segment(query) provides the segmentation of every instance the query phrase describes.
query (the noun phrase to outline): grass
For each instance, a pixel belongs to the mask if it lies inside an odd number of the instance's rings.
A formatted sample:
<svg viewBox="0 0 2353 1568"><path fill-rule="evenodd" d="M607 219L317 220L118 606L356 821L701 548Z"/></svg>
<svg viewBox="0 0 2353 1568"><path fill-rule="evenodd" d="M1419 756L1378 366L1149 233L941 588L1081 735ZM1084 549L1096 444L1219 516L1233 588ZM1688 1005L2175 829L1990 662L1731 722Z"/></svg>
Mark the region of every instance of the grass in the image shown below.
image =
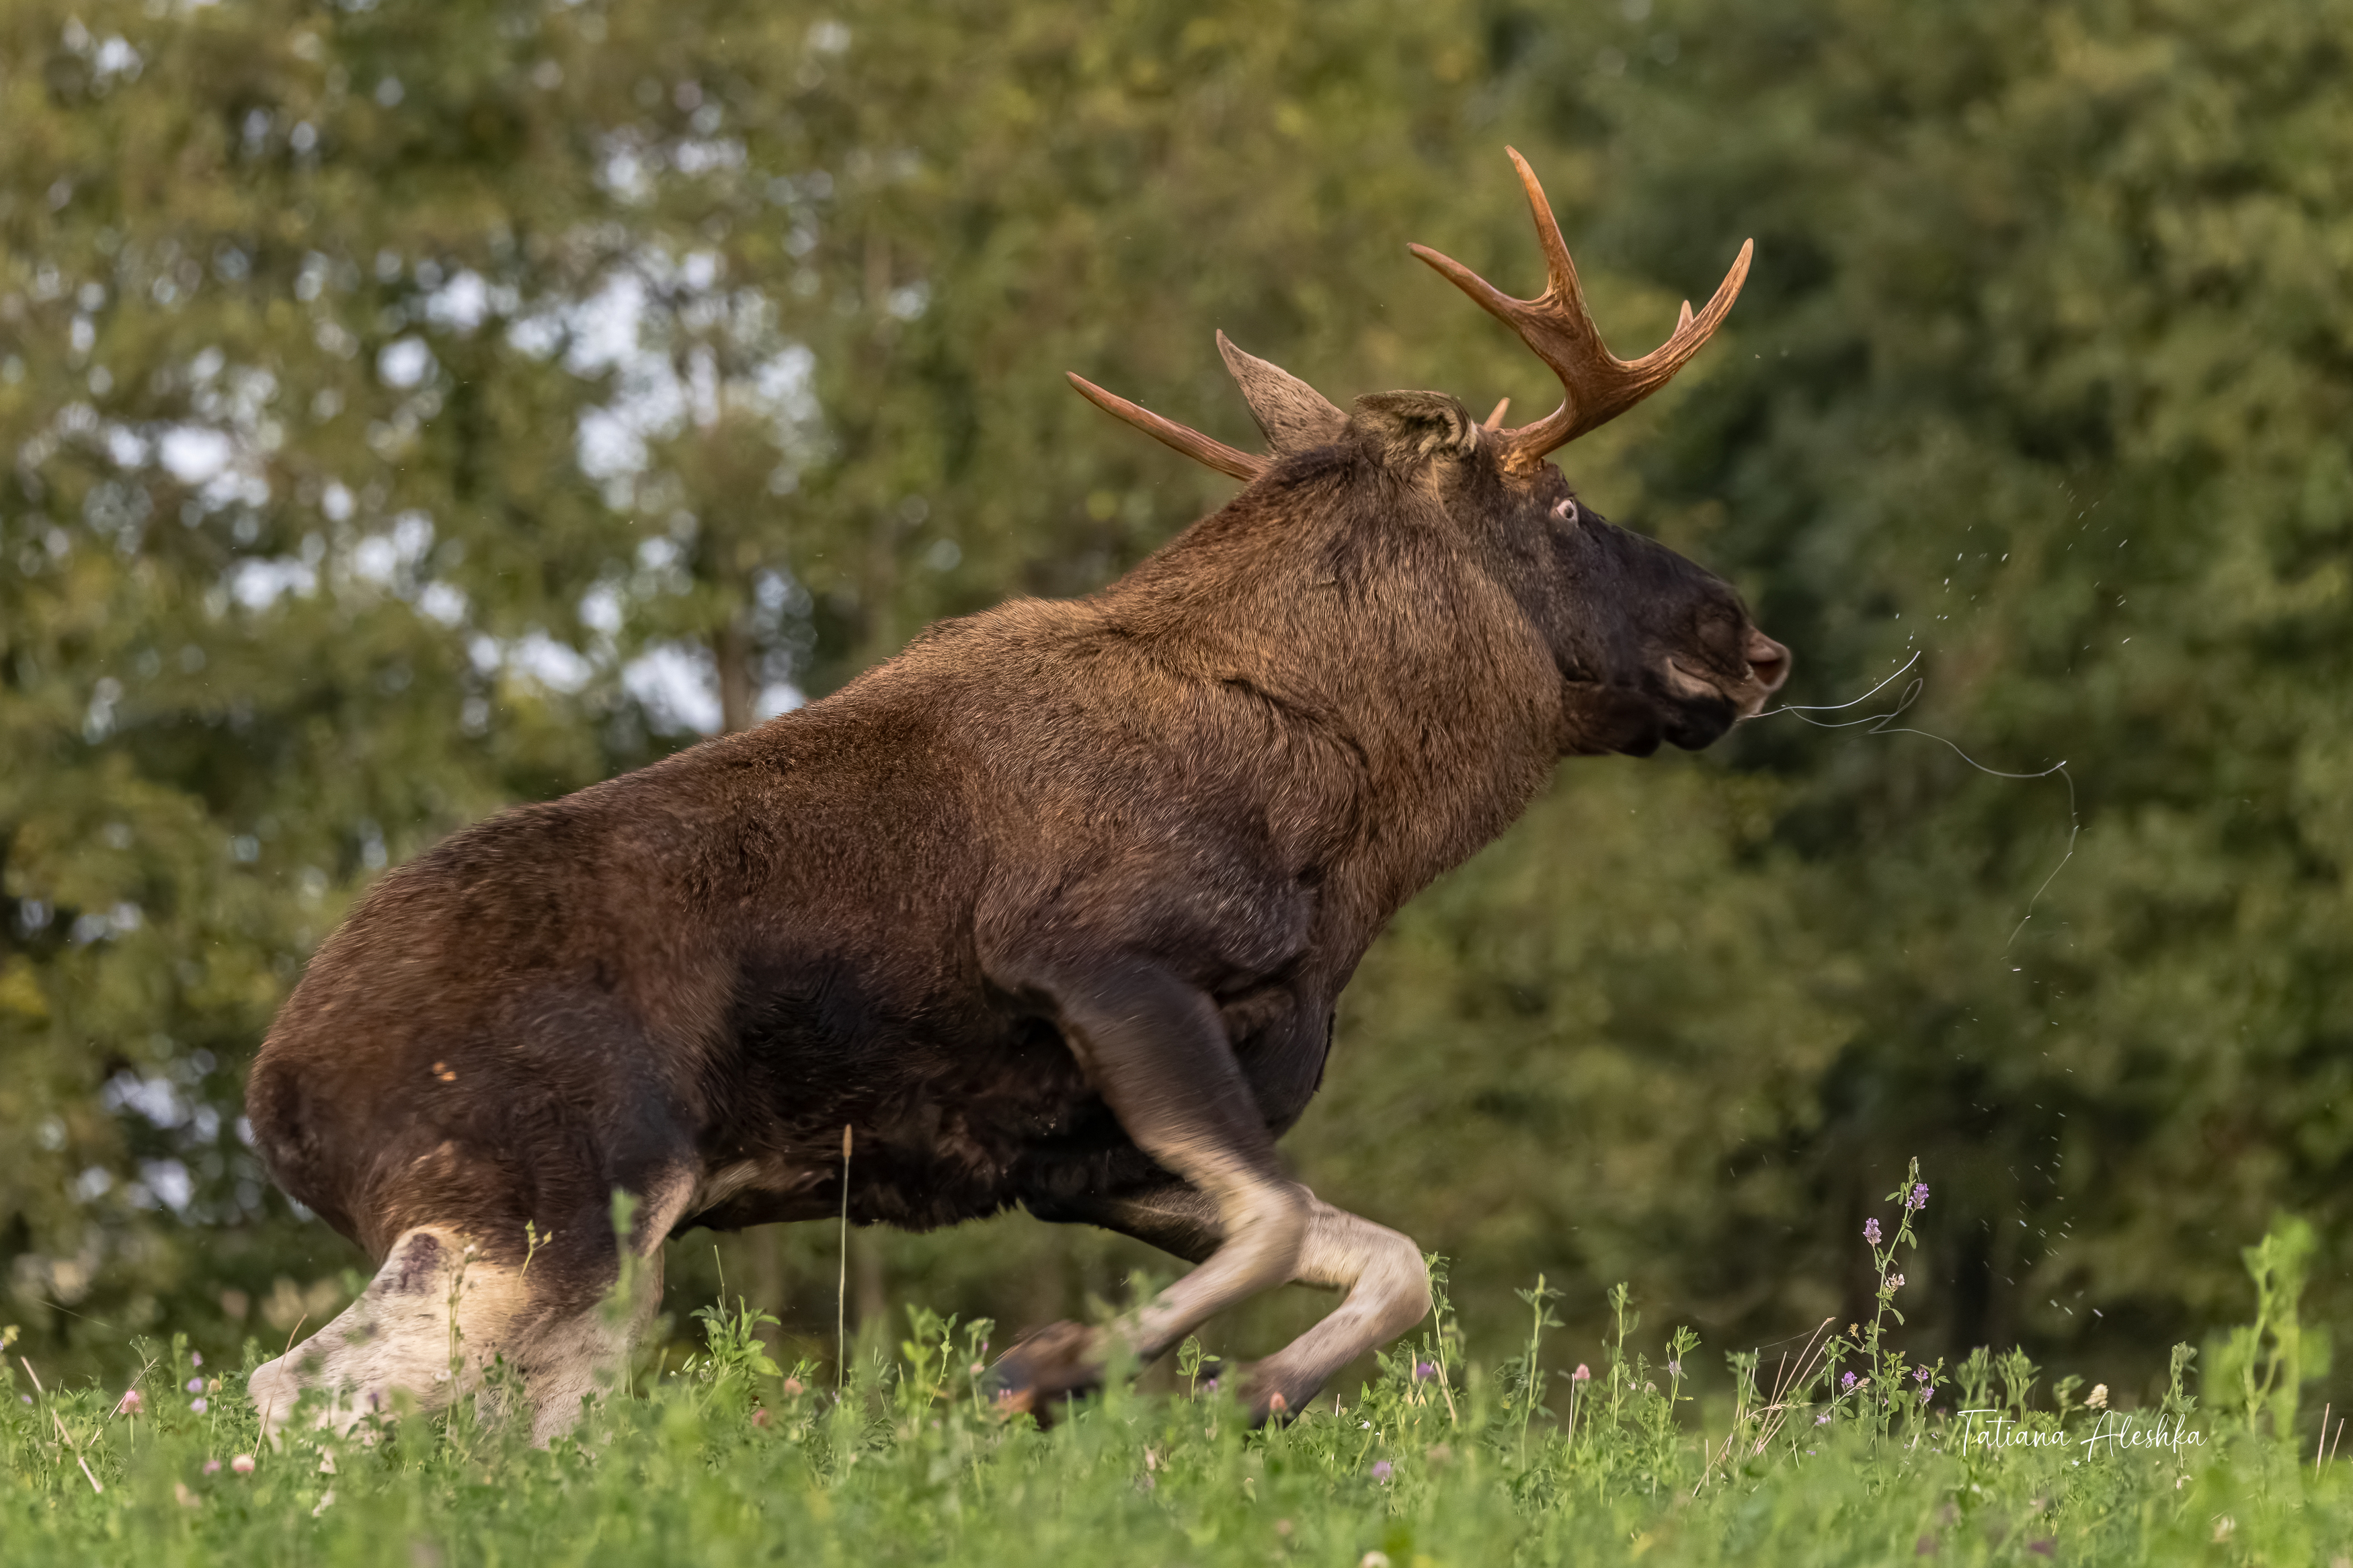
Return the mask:
<svg viewBox="0 0 2353 1568"><path fill-rule="evenodd" d="M2186 1391L2187 1347L2158 1407L2121 1413L2071 1377L2038 1397L2040 1373L2019 1353L1923 1368L1894 1352L1899 1287L1882 1288L1876 1321L1821 1330L1788 1355L1732 1357L1738 1394L1703 1416L1684 1368L1697 1341L1679 1329L1653 1364L1623 1289L1612 1295L1618 1329L1598 1368L1556 1366L1545 1353L1555 1291L1526 1290L1528 1338L1498 1362L1467 1358L1444 1305L1423 1333L1383 1357L1376 1379L1272 1430L1252 1431L1189 1343L1172 1394L1113 1385L1047 1431L995 1415L982 1369L988 1324L958 1325L917 1308L896 1354L868 1346L839 1391L814 1363L779 1370L756 1338L765 1320L746 1307L704 1309L705 1351L682 1366L593 1404L575 1436L535 1452L504 1422L405 1420L337 1442L312 1434L261 1450L239 1373L216 1378L179 1344L146 1347L134 1414L120 1389L46 1387L12 1357L0 1426L0 1563L441 1565L549 1563L1303 1563L1401 1568L1566 1563L2347 1563L2353 1561L2353 1489L2341 1468L2289 1447L2297 1385L2324 1353L2293 1315L2310 1235L2289 1226L2247 1253L2261 1304L2256 1323L2221 1341L2201 1401ZM1882 1273L1909 1237L1914 1205L1879 1250Z"/></svg>

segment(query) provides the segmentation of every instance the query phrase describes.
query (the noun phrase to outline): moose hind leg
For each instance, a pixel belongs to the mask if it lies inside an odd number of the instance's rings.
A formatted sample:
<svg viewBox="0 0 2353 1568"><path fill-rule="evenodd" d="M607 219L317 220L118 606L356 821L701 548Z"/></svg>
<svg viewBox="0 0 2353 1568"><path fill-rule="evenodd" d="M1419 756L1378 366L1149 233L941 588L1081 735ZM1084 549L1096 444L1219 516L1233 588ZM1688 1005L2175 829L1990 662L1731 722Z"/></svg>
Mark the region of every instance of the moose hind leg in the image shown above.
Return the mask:
<svg viewBox="0 0 2353 1568"><path fill-rule="evenodd" d="M661 1289L660 1244L691 1194L691 1175L674 1170L656 1180L640 1205L631 1237L627 1299L613 1299L622 1271L619 1250L604 1215L582 1212L546 1246L517 1261L493 1260L453 1226L427 1226L404 1232L358 1300L316 1335L253 1373L248 1389L273 1442L307 1391L327 1394L314 1424L343 1434L370 1414L433 1414L485 1389L491 1369L501 1363L519 1377L534 1441L543 1446L574 1427L585 1396L617 1386L628 1350L651 1317ZM492 1387L481 1413L494 1417L503 1390Z"/></svg>
<svg viewBox="0 0 2353 1568"><path fill-rule="evenodd" d="M525 1294L517 1269L476 1257L474 1248L455 1228L428 1226L409 1229L396 1240L380 1269L353 1304L308 1340L255 1370L248 1385L267 1437L274 1443L306 1392L326 1394L313 1425L343 1434L370 1414L392 1415L404 1406L426 1414L440 1411L480 1385L482 1369L510 1339Z"/></svg>

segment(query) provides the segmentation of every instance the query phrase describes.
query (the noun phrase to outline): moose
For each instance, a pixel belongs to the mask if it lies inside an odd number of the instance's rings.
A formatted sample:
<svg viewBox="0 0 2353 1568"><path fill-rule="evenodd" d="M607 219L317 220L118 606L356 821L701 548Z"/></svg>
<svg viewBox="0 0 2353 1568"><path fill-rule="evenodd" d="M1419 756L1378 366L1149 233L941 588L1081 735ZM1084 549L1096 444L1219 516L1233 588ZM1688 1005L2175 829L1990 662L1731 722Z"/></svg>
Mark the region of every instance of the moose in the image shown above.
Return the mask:
<svg viewBox="0 0 2353 1568"><path fill-rule="evenodd" d="M1436 391L1368 394L1345 412L1277 366L1218 342L1270 450L1247 454L1071 377L1094 403L1245 485L1108 588L1071 602L1019 599L937 626L826 700L557 800L512 808L452 835L382 879L320 949L264 1041L248 1088L250 1127L274 1180L381 1264L349 1310L250 1379L273 1435L308 1390L327 1395L318 1421L347 1429L370 1410L438 1410L480 1387L494 1356L514 1370L537 1441L567 1432L652 1315L667 1236L831 1216L923 1229L1006 1211L1112 1228L1198 1265L1103 1328L1056 1323L1016 1343L992 1369L1003 1408L1039 1415L1098 1383L1115 1342L1148 1362L1220 1310L1290 1281L1345 1293L1330 1316L1248 1372L1242 1395L1254 1420L1298 1410L1341 1367L1422 1319L1431 1296L1415 1242L1319 1200L1275 1152L1324 1079L1335 999L1377 933L1412 894L1504 831L1567 756L1704 748L1782 685L1790 662L1722 579L1587 509L1546 455L1657 391L1720 327L1746 276L1752 247L1659 350L1627 363L1604 347L1541 185L1513 150L1548 269L1545 293L1517 300L1434 250L1414 252L1516 332L1563 384L1556 410L1515 428Z"/></svg>

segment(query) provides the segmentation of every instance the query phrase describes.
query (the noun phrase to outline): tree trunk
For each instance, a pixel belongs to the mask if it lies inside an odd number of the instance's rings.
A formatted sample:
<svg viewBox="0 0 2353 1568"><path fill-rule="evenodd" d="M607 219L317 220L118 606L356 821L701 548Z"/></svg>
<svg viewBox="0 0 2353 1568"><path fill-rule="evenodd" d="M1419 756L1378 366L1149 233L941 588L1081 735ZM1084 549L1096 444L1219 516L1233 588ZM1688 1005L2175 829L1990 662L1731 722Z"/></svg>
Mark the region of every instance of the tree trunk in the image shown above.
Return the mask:
<svg viewBox="0 0 2353 1568"><path fill-rule="evenodd" d="M738 621L731 623L714 635L712 645L717 674L723 731L732 733L751 728L756 721L753 640Z"/></svg>

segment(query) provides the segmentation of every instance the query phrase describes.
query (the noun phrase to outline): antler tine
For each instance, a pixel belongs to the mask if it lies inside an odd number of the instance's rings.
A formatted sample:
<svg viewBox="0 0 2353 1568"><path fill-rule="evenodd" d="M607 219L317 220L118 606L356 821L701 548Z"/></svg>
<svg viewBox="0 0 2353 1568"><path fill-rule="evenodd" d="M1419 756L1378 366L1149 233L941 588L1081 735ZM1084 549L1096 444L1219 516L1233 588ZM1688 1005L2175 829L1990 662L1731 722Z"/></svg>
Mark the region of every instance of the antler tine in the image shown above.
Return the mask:
<svg viewBox="0 0 2353 1568"><path fill-rule="evenodd" d="M1516 333L1560 377L1565 398L1553 413L1536 423L1501 432L1509 465L1522 468L1629 408L1664 384L1703 346L1726 316L1749 270L1754 241L1746 242L1729 273L1697 317L1684 300L1675 331L1662 347L1636 361L1621 361L1609 353L1586 308L1576 270L1543 189L1528 162L1514 149L1506 149L1520 176L1547 267L1546 292L1529 300L1508 296L1461 264L1422 245L1410 249Z"/></svg>
<svg viewBox="0 0 2353 1568"><path fill-rule="evenodd" d="M1155 414L1092 384L1074 373L1066 373L1068 379L1082 395L1105 411L1147 433L1171 448L1205 465L1246 482L1255 479L1267 468L1270 459L1241 451Z"/></svg>

